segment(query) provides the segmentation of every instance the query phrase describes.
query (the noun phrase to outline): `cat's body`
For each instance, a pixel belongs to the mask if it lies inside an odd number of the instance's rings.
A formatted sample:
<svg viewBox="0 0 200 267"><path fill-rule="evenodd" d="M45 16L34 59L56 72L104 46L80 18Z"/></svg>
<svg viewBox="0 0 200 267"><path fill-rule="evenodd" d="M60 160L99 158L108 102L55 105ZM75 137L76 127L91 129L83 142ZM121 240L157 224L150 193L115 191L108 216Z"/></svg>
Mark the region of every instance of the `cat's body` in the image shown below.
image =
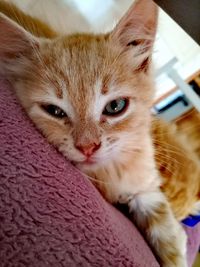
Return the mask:
<svg viewBox="0 0 200 267"><path fill-rule="evenodd" d="M169 201L173 211L175 215L178 220L182 220L190 214L199 214L200 210L200 167L199 160L197 156L194 152L190 142L187 136L180 132L175 125L171 125L166 123L161 120L154 119L152 123L152 135L154 146L156 165L162 179L162 189Z"/></svg>
<svg viewBox="0 0 200 267"><path fill-rule="evenodd" d="M195 184L190 190L184 187L184 183L189 180L189 176L180 176L174 175L167 176L166 171L172 159L175 165L174 154L168 153L169 159L160 155L166 154L162 147L167 143L167 151L172 140L172 146L176 146L175 151L185 151L180 142L173 138L173 134L167 132L167 127L156 122L152 123L150 109L153 99L154 87L151 66L151 56L157 21L157 10L154 4L148 0L139 0L128 12L111 33L104 35L76 34L69 36L58 36L52 40L35 38L1 14L0 21L0 41L2 45L0 49L0 74L5 76L10 80L14 87L21 103L31 118L47 138L54 145L79 168L91 177L93 182L108 201L112 203L126 203L136 223L156 253L163 267L186 267L186 238L184 232L171 211L170 204L176 217L180 219L192 212L199 199L199 167L196 161L189 156L186 162L191 164L196 171L192 179ZM183 193L180 197L179 190L171 190L174 183L181 184ZM183 174L190 174L190 169L185 173L181 167L181 162L178 162L179 170ZM163 129L162 134L166 132L167 142L158 129L158 125ZM170 206L160 188L163 182L163 191L169 199ZM154 161L154 145L156 150ZM40 37L45 37L43 32Z"/></svg>

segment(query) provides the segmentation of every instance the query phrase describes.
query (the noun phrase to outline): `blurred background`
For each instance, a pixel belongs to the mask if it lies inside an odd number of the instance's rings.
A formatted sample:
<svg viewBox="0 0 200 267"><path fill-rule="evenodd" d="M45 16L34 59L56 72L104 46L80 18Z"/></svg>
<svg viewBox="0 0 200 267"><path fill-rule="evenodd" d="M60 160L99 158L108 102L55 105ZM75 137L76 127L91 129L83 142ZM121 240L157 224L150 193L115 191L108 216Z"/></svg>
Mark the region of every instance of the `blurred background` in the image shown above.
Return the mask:
<svg viewBox="0 0 200 267"><path fill-rule="evenodd" d="M158 116L174 123L181 129L185 131L191 139L191 143L200 158L200 147L199 143L200 121L200 47L174 20L160 8L158 33L156 39L154 51L154 58L156 85L156 92L152 112ZM27 13L36 17L51 25L52 28L61 33L72 33L77 31L90 32L104 32L112 30L115 25L133 2L133 0L57 0L6 0L16 4Z"/></svg>

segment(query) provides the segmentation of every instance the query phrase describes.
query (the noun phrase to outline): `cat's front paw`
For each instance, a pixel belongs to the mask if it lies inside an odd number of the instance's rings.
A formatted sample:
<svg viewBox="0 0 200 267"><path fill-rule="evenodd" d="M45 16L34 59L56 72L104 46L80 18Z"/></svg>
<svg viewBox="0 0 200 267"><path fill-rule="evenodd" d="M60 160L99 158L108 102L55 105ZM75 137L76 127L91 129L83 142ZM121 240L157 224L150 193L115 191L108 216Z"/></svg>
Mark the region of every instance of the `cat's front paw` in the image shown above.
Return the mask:
<svg viewBox="0 0 200 267"><path fill-rule="evenodd" d="M180 257L176 258L173 264L171 263L166 262L168 263L165 263L161 264L161 267L188 267L187 261L185 257L183 256L178 256Z"/></svg>
<svg viewBox="0 0 200 267"><path fill-rule="evenodd" d="M188 267L187 260L186 247L187 249L187 237L185 232L181 226L179 225L177 226L179 226L177 230L177 235L173 242L171 244L171 250L169 245L168 247L167 245L166 254L165 256L163 254L163 259L165 259L161 265L163 267ZM163 247L163 251L165 254L165 251Z"/></svg>
<svg viewBox="0 0 200 267"><path fill-rule="evenodd" d="M175 218L171 210L168 202L162 192L158 191L153 192L146 192L138 194L128 203L129 209L131 216L138 227L145 236L148 242L158 259L160 263L161 267L187 267L186 248L187 242L187 238L186 234L184 230L180 224Z"/></svg>

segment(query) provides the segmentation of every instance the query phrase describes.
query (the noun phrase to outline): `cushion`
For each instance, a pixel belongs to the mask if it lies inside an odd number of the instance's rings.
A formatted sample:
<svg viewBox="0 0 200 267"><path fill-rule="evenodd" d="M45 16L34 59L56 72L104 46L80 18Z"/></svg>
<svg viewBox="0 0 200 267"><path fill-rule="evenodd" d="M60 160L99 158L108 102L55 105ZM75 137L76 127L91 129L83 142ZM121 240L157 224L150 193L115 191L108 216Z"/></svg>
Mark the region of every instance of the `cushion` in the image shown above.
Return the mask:
<svg viewBox="0 0 200 267"><path fill-rule="evenodd" d="M159 265L144 239L133 224L120 212L104 200L100 194L88 179L73 166L51 145L45 139L34 126L17 101L14 93L9 83L4 80L0 80L0 252L1 266L23 267L41 267L50 266L54 267L69 266L97 266L106 267L110 266L155 267ZM191 266L200 242L200 226L186 230L190 236L188 254L189 266Z"/></svg>

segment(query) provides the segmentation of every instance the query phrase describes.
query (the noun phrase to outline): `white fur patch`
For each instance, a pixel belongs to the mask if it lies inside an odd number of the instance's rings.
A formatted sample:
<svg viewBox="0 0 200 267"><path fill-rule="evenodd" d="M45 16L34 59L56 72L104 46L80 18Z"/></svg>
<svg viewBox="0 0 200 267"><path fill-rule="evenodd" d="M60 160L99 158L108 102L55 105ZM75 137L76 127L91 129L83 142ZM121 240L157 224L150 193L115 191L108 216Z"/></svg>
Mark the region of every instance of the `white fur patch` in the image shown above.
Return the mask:
<svg viewBox="0 0 200 267"><path fill-rule="evenodd" d="M129 205L130 211L131 212L138 210L142 212L145 215L151 214L162 202L166 201L163 194L160 192L147 192L145 193L141 193L137 195L136 196L136 197L132 199Z"/></svg>

